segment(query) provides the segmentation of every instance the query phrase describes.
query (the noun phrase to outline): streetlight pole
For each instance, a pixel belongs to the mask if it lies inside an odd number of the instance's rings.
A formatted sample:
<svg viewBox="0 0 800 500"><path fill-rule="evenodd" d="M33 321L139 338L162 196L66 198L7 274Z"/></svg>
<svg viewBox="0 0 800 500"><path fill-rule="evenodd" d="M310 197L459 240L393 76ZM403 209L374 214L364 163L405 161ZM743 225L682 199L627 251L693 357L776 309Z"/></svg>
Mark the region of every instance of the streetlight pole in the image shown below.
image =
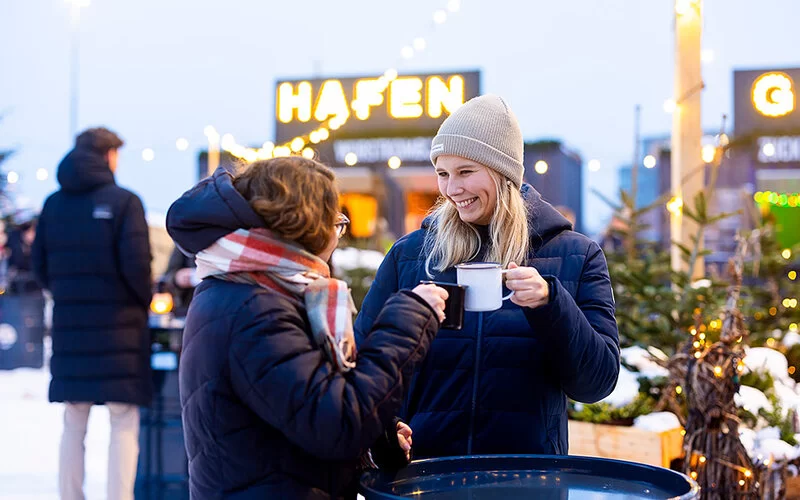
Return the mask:
<svg viewBox="0 0 800 500"><path fill-rule="evenodd" d="M91 0L67 0L71 8L71 26L70 49L70 97L69 122L70 140L74 140L77 134L78 120L79 92L79 25L81 8L88 7Z"/></svg>
<svg viewBox="0 0 800 500"><path fill-rule="evenodd" d="M704 187L704 169L698 167L702 162L701 147L702 135L701 112L701 91L703 87L701 67L702 0L675 0L675 52L674 99L676 104L673 114L671 141L671 187L676 207L693 202L696 196ZM689 247L693 244L691 238L697 235L697 223L683 216L679 207L671 211L671 233L673 241ZM671 246L671 265L674 270L688 270L688 266L683 257L681 249L676 245ZM699 256L695 264L691 278L696 280L705 274L703 257ZM697 241L698 250L702 250L703 242Z"/></svg>

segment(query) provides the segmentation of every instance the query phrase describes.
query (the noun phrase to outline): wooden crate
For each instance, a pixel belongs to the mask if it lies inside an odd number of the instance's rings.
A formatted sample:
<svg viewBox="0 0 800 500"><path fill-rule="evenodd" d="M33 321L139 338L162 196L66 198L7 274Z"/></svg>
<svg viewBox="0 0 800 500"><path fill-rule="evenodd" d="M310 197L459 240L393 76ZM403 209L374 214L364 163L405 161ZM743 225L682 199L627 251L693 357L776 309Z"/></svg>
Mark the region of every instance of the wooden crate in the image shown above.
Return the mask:
<svg viewBox="0 0 800 500"><path fill-rule="evenodd" d="M672 460L682 456L682 449L683 437L680 428L658 433L631 427L596 424L569 420L569 455L591 456L624 460L665 467L669 467Z"/></svg>

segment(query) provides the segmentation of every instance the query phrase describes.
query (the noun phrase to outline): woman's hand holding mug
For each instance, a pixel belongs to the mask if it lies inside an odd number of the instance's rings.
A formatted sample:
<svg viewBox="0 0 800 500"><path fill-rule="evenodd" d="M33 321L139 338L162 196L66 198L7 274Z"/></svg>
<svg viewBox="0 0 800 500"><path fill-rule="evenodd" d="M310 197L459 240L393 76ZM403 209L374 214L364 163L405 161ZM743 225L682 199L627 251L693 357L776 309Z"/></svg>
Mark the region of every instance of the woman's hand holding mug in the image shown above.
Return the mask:
<svg viewBox="0 0 800 500"><path fill-rule="evenodd" d="M539 273L534 267L521 267L514 263L511 263L505 272L506 280L506 287L514 292L511 301L516 304L522 307L536 308L549 303L549 287L548 283Z"/></svg>
<svg viewBox="0 0 800 500"><path fill-rule="evenodd" d="M433 308L436 313L440 323L444 320L445 316L444 312L445 308L445 304L448 297L448 292L442 288L432 284L422 284L415 287L412 291L419 296Z"/></svg>

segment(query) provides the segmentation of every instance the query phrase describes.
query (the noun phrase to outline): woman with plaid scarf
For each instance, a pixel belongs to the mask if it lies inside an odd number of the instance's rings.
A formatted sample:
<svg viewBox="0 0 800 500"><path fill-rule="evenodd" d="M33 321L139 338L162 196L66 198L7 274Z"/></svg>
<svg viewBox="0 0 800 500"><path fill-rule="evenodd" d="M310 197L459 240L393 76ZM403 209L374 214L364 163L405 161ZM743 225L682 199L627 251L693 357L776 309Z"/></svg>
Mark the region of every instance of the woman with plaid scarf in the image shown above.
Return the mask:
<svg viewBox="0 0 800 500"><path fill-rule="evenodd" d="M170 208L167 219L168 231L182 250L195 255L198 275L202 277L187 315L180 366L180 387L185 439L189 460L190 491L193 499L240 499L287 498L322 499L354 498L360 464L371 458L368 448L386 449L392 441L401 457L411 446L410 429L394 420L414 366L425 355L444 315L445 290L432 285L421 285L411 290L401 290L388 299L367 340L356 353L352 324L353 304L346 284L331 278L327 263L348 221L338 214L338 195L332 170L314 161L295 156L255 162L235 177L221 169L183 195Z"/></svg>

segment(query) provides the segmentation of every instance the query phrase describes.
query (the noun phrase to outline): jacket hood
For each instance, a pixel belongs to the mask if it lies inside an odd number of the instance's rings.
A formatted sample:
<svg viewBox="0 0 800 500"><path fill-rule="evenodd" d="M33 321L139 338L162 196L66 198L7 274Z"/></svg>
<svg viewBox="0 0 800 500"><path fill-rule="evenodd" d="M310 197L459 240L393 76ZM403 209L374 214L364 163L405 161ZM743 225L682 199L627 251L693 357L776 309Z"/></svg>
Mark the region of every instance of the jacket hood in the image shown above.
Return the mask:
<svg viewBox="0 0 800 500"><path fill-rule="evenodd" d="M167 215L167 230L177 245L185 252L194 254L208 247L220 238L239 229L248 229L265 226L263 219L253 211L249 204L235 188L232 182L234 177L221 166L209 177L203 180L184 194L170 206Z"/></svg>
<svg viewBox="0 0 800 500"><path fill-rule="evenodd" d="M115 183L114 176L105 157L97 151L82 149L74 149L63 158L58 167L57 174L57 179L62 189L66 191L75 192L91 191L103 185Z"/></svg>
<svg viewBox="0 0 800 500"><path fill-rule="evenodd" d="M573 229L571 223L549 203L545 201L537 190L529 184L523 183L520 189L521 194L528 210L528 221L531 243L533 250L539 249L548 241L560 233L564 231ZM428 216L423 221L422 228L427 229L433 225L433 216Z"/></svg>

